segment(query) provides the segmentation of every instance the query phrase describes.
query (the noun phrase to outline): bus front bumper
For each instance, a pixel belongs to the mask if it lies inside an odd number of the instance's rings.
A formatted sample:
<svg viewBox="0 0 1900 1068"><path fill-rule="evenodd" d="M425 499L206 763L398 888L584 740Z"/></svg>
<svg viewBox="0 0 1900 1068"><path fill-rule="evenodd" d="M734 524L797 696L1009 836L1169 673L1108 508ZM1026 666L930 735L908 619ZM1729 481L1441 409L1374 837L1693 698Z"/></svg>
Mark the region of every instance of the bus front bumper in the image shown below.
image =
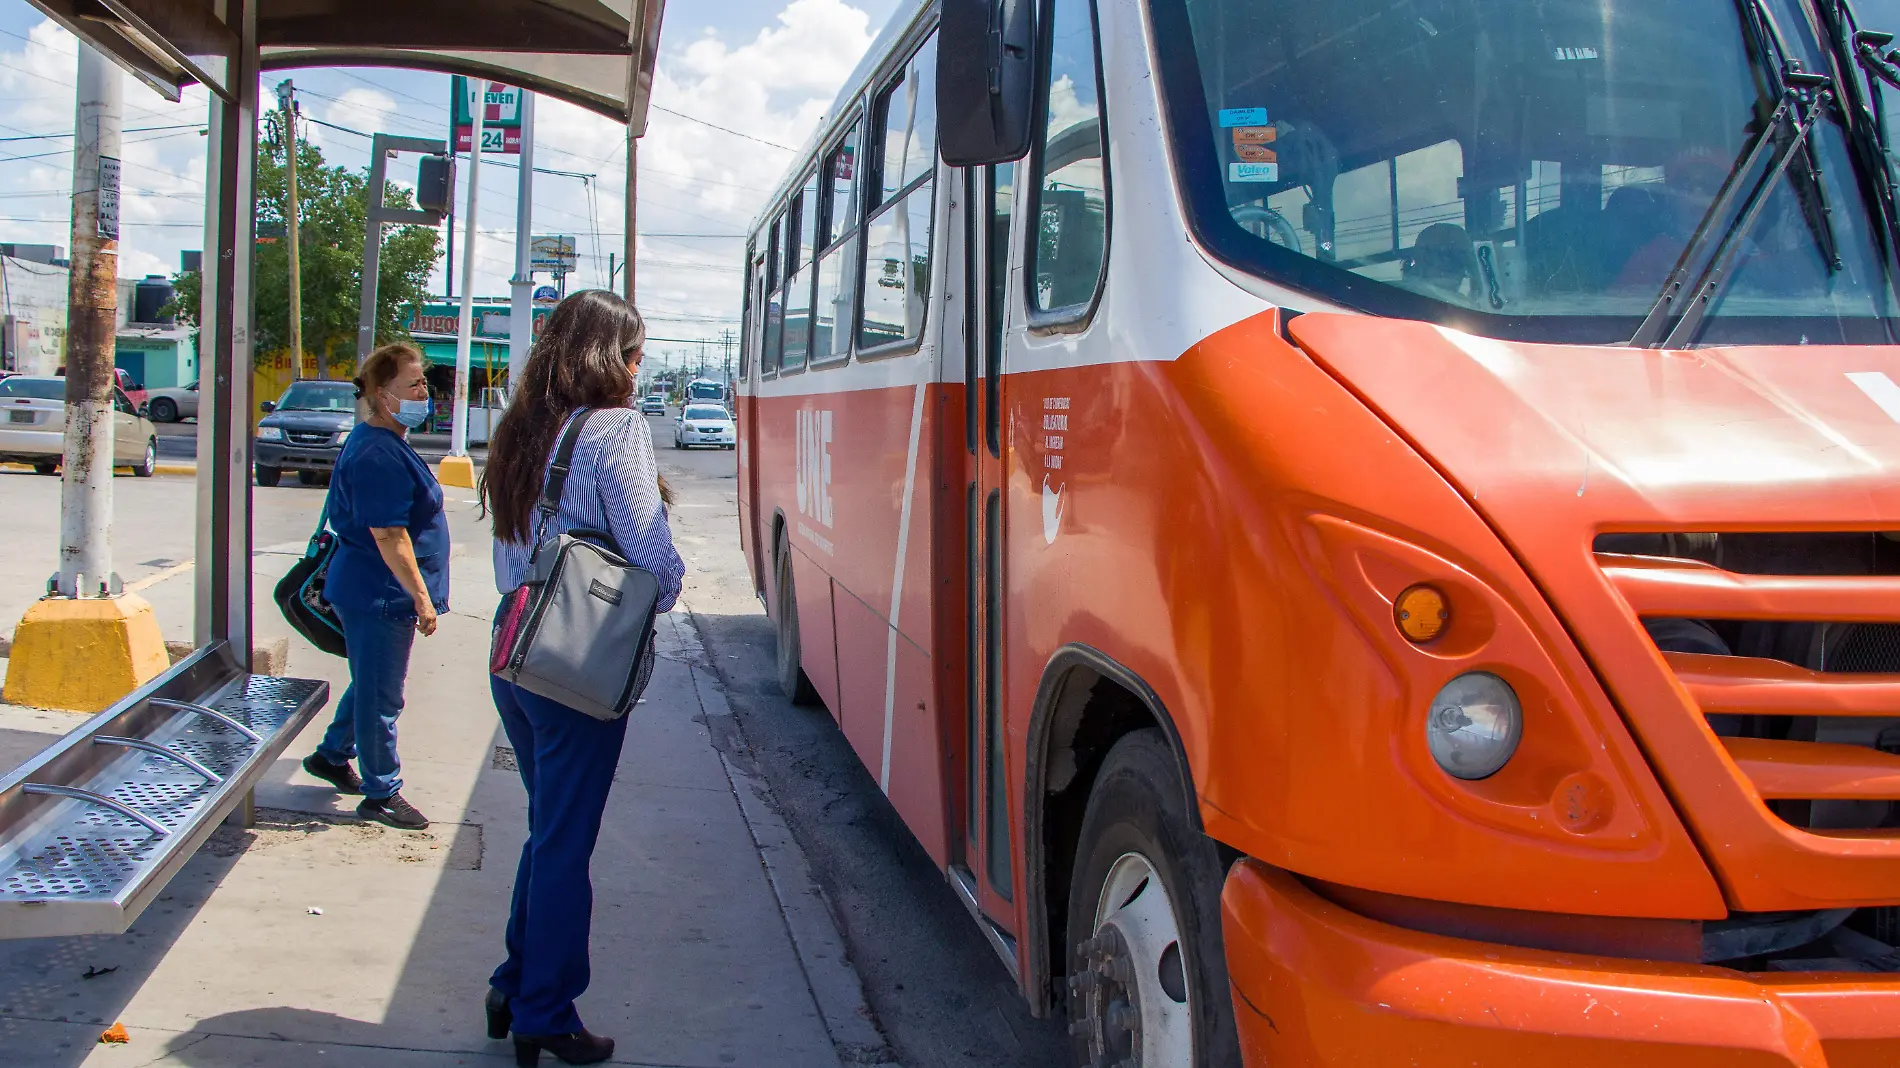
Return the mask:
<svg viewBox="0 0 1900 1068"><path fill-rule="evenodd" d="M1534 950L1442 937L1380 923L1331 904L1282 871L1245 859L1231 869L1222 894L1224 942L1244 1063L1250 1067L1405 1065L1411 1068L1504 1068L1582 1066L1873 1068L1900 1065L1900 974L1754 974L1701 965L1657 963Z"/></svg>

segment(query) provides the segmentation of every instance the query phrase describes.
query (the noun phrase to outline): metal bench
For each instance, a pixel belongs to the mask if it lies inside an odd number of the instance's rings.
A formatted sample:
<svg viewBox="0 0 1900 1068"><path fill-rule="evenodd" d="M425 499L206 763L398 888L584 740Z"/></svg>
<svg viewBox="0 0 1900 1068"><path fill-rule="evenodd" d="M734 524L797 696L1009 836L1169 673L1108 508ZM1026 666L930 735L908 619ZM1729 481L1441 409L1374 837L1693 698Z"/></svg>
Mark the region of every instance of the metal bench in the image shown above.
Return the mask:
<svg viewBox="0 0 1900 1068"><path fill-rule="evenodd" d="M221 643L197 651L159 678L70 732L0 782L0 939L118 933L125 931L211 833L240 805L248 813L252 789L290 742L328 700L328 683L248 674Z"/></svg>

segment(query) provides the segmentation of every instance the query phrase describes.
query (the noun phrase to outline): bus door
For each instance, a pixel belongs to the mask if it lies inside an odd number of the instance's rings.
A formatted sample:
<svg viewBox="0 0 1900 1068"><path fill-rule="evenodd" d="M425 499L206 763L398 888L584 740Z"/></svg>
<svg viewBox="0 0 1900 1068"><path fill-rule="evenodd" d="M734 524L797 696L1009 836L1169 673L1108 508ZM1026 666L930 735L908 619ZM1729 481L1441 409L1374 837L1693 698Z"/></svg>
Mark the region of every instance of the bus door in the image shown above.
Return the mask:
<svg viewBox="0 0 1900 1068"><path fill-rule="evenodd" d="M733 412L737 429L737 474L741 501L740 516L743 542L756 590L763 595L766 587L766 573L771 564L770 547L761 543L760 530L759 464L752 453L758 441L758 359L761 349L766 302L765 287L764 250L754 250L751 255L743 316L739 380L748 387L743 404L735 391Z"/></svg>
<svg viewBox="0 0 1900 1068"><path fill-rule="evenodd" d="M966 756L961 809L963 816L961 859L952 869L952 880L1007 959L1015 960L1011 827L1007 768L1004 758L1003 681L1005 578L1003 571L1005 519L1002 346L1005 322L1014 164L963 170L966 183L959 224L963 260L958 277L968 298L963 303L965 413L963 501L965 639L963 737Z"/></svg>

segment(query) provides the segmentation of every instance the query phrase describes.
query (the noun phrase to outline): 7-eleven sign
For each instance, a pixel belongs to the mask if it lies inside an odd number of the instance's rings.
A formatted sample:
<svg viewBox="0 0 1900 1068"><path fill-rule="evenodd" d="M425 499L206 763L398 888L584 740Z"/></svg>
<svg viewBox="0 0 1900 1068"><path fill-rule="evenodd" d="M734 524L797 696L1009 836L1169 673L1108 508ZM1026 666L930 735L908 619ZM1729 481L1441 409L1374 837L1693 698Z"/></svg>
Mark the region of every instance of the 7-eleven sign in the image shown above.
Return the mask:
<svg viewBox="0 0 1900 1068"><path fill-rule="evenodd" d="M520 134L522 93L520 89L498 83L455 76L452 80L454 151L461 152L469 151L473 125L473 107L482 107L484 124L482 152L492 154L519 154L521 150Z"/></svg>

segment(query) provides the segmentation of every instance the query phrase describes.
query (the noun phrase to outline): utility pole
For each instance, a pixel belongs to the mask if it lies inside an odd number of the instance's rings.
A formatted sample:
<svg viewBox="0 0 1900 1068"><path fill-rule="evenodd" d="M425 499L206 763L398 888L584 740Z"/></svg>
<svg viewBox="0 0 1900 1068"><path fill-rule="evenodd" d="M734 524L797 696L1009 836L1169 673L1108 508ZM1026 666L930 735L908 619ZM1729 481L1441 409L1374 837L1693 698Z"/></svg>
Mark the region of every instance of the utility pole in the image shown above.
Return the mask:
<svg viewBox="0 0 1900 1068"><path fill-rule="evenodd" d="M146 601L124 591L112 563L110 528L113 509L115 311L117 301L123 77L119 68L82 39L78 45L74 141L59 568L48 584L48 595L29 606L16 628L1 699L13 704L98 712L165 671L169 663L155 613ZM217 103L213 96L212 144L218 144Z"/></svg>
<svg viewBox="0 0 1900 1068"><path fill-rule="evenodd" d="M463 253L463 292L460 303L452 411L450 458L441 466L455 469L456 484L474 486L472 463L467 458L468 377L470 373L472 337L472 309L479 195L479 172L485 123L488 80L484 76L466 79L466 84L472 87L471 116L470 164Z"/></svg>
<svg viewBox="0 0 1900 1068"><path fill-rule="evenodd" d="M297 175L298 139L297 119L299 108L295 101L293 81L286 79L276 87L279 104L279 125L286 147L287 205L285 218L288 261L288 284L289 346L295 362L295 376L303 377L304 357L301 305L299 210ZM317 358L316 377L320 379L328 377L324 361Z"/></svg>
<svg viewBox="0 0 1900 1068"><path fill-rule="evenodd" d="M535 95L525 89L521 89L521 154L519 164L516 221L515 272L511 282L510 348L508 362L509 384L517 382L528 358L533 339L533 313L532 294L534 285L531 268L532 193L534 166L534 133Z"/></svg>
<svg viewBox="0 0 1900 1068"><path fill-rule="evenodd" d="M119 68L84 41L79 44L73 186L60 563L56 593L71 598L115 596L121 591L112 564L109 530L113 507L113 416L123 82Z"/></svg>

